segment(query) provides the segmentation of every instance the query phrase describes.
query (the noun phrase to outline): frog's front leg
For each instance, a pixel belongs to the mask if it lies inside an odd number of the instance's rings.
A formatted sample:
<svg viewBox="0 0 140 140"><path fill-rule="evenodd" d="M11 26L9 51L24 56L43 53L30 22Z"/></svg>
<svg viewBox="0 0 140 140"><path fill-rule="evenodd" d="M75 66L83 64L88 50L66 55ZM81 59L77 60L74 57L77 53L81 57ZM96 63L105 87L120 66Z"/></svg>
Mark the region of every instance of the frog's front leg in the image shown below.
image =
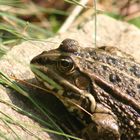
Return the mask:
<svg viewBox="0 0 140 140"><path fill-rule="evenodd" d="M91 118L92 119L92 123L88 124L83 130L81 136L82 134L82 138L84 138L86 140L120 140L120 136L119 127L117 121L112 114L108 114L107 112L97 112L99 111L95 112Z"/></svg>

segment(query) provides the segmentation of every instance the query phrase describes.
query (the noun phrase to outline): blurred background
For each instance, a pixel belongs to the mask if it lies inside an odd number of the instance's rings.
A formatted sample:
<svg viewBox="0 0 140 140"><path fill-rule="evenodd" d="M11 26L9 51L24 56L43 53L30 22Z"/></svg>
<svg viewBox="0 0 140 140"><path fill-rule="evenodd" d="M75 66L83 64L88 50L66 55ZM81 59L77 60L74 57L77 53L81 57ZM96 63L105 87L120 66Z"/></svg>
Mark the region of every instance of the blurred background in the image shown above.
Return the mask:
<svg viewBox="0 0 140 140"><path fill-rule="evenodd" d="M60 30L69 17L73 16L74 20L70 21L69 25L67 26L70 26L76 22L80 16L85 14L86 12L86 16L90 16L90 14L93 13L93 10L96 5L96 12L99 13L106 14L115 18L118 20L121 20L129 22L137 26L138 27L140 27L140 0L84 0L0 0L0 46L4 45L12 47L13 46L25 40L32 40L37 39L35 40L45 39L49 37L53 36L57 33L62 31ZM72 12L79 6L81 9L74 16ZM81 2L85 2L82 5ZM66 31L67 29L63 30Z"/></svg>

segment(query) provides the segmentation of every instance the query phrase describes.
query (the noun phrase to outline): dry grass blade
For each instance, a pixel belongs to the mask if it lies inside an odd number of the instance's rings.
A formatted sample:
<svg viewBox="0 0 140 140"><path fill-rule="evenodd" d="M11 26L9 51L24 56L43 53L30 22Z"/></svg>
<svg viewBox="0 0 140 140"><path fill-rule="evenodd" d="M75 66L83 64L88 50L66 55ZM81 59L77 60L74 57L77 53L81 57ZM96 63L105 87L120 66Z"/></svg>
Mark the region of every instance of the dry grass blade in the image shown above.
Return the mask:
<svg viewBox="0 0 140 140"><path fill-rule="evenodd" d="M79 2L79 6L78 4L71 13L70 15L66 20L59 30L58 33L62 33L66 31L71 25L74 21L75 19L82 10L84 5L85 6L87 4L88 0L82 0ZM75 4L77 4L76 2Z"/></svg>

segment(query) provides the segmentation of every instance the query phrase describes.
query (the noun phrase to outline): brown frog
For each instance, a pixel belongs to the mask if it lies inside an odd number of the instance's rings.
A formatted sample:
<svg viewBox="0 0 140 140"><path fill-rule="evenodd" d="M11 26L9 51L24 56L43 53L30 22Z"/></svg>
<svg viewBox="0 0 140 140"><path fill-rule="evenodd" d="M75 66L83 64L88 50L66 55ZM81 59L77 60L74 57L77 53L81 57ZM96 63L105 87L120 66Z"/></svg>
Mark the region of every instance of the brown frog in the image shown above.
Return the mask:
<svg viewBox="0 0 140 140"><path fill-rule="evenodd" d="M45 51L32 59L31 64L31 69L35 74L38 80L42 82L45 86L48 89L56 96L77 119L83 124L84 128L78 132L79 136L84 139L87 140L136 140L140 139L140 64L135 62L133 58L117 49L112 47L103 46L98 48L81 48L76 40L70 39L65 39L58 48L50 51Z"/></svg>

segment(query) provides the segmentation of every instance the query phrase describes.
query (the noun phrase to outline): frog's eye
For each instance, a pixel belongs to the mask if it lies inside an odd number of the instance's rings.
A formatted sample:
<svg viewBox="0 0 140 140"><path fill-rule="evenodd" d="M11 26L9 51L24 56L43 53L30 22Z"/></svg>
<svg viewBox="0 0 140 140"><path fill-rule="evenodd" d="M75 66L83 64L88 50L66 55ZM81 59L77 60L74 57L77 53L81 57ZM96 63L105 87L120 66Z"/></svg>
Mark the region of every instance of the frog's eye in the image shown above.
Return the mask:
<svg viewBox="0 0 140 140"><path fill-rule="evenodd" d="M68 58L60 58L62 59L58 60L57 64L57 68L58 68L60 72L68 73L73 71L74 67L74 65L72 59Z"/></svg>

